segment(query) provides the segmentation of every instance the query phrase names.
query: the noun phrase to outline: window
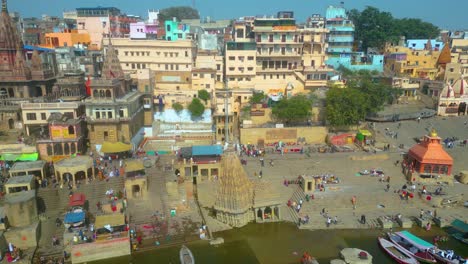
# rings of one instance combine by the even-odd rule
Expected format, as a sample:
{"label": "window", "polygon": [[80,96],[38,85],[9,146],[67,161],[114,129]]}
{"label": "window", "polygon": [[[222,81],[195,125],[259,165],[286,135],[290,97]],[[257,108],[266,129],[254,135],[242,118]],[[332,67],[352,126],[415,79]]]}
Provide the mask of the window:
{"label": "window", "polygon": [[217,70],[221,70],[221,65],[219,64],[217,64]]}
{"label": "window", "polygon": [[235,56],[229,56],[229,60],[235,60]]}
{"label": "window", "polygon": [[132,63],[132,69],[135,69],[135,63]]}
{"label": "window", "polygon": [[46,113],[41,113],[41,120],[46,120]]}
{"label": "window", "polygon": [[70,135],[74,135],[75,134],[75,130],[74,126],[70,125],[69,127],[68,125],[68,134]]}
{"label": "window", "polygon": [[101,112],[97,111],[95,112],[96,118],[96,119],[100,119],[101,115],[100,117],[100,113]]}
{"label": "window", "polygon": [[36,115],[36,113],[27,113],[26,115],[26,119],[29,120],[37,120]]}
{"label": "window", "polygon": [[210,88],[210,84],[206,84],[205,86],[208,90]]}
{"label": "window", "polygon": [[249,61],[254,60],[254,57],[252,56],[248,56],[247,58]]}
{"label": "window", "polygon": [[253,67],[248,67],[247,69],[248,71],[252,71],[253,69]]}
{"label": "window", "polygon": [[229,67],[230,72],[231,71],[234,71],[235,69],[235,67]]}
{"label": "window", "polygon": [[134,56],[134,52],[130,52],[131,56]]}
{"label": "window", "polygon": [[108,118],[111,118],[109,119],[113,118],[113,112],[112,111],[108,111],[107,114]]}
{"label": "window", "polygon": [[188,57],[188,51],[185,51],[185,57]]}

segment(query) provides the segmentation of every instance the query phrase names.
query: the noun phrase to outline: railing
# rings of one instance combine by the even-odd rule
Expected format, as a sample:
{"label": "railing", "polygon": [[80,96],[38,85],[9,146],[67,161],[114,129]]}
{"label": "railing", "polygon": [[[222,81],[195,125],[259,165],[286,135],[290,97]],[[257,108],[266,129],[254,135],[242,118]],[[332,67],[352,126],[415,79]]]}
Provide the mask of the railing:
{"label": "railing", "polygon": [[22,103],[21,105],[22,109],[56,109],[71,108],[76,109],[78,108],[80,104],[72,102],[49,103],[31,103],[27,102],[29,103]]}

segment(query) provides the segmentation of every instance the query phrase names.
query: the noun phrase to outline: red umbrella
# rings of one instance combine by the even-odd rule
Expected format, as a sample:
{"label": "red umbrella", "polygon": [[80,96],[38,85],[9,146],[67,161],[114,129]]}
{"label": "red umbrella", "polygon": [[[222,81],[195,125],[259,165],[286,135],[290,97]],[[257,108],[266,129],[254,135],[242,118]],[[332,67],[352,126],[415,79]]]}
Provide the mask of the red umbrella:
{"label": "red umbrella", "polygon": [[430,201],[432,199],[431,196],[428,195],[426,198],[427,201]]}

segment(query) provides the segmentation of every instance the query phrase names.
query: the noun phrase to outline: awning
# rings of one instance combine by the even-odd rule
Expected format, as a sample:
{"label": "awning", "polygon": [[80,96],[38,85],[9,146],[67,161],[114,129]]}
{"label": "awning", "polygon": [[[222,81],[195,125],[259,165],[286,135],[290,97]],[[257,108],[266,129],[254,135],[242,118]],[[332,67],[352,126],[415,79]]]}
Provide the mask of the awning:
{"label": "awning", "polygon": [[74,193],[69,199],[69,206],[83,206],[86,200],[86,198],[84,194],[80,193]]}
{"label": "awning", "polygon": [[372,133],[368,130],[359,130],[359,134],[360,133],[365,136],[367,137],[368,136],[372,136]]}
{"label": "awning", "polygon": [[82,212],[74,212],[68,213],[66,214],[64,219],[64,223],[71,223],[71,224],[80,222],[84,220],[85,216],[85,212],[81,211]]}
{"label": "awning", "polygon": [[112,227],[125,225],[125,218],[123,214],[119,213],[118,214],[114,214],[100,215],[96,216],[95,227],[97,229],[104,228],[105,225],[109,225]]}
{"label": "awning", "polygon": [[118,153],[130,151],[132,148],[133,147],[129,144],[127,144],[120,142],[105,142],[102,144],[101,151],[101,152],[106,153]]}
{"label": "awning", "polygon": [[15,154],[8,154],[10,153],[3,154],[0,156],[0,160],[5,161],[36,161],[38,158],[38,153],[36,152],[37,153]]}
{"label": "awning", "polygon": [[144,166],[142,161],[140,160],[127,160],[125,163],[125,171],[128,172],[132,172],[137,171],[144,170]]}

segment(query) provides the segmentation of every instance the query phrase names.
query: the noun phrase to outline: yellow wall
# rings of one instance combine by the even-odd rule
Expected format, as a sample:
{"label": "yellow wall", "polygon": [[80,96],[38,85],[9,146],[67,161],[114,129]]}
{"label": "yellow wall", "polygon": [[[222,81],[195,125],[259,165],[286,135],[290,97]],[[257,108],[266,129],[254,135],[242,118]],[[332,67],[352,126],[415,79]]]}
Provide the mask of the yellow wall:
{"label": "yellow wall", "polygon": [[256,144],[260,140],[264,140],[265,144],[274,143],[281,141],[287,143],[293,143],[297,142],[297,139],[304,137],[307,143],[311,144],[318,143],[324,143],[327,135],[328,131],[326,127],[295,127],[291,128],[240,128],[240,143],[243,144],[249,144],[247,143]]}

